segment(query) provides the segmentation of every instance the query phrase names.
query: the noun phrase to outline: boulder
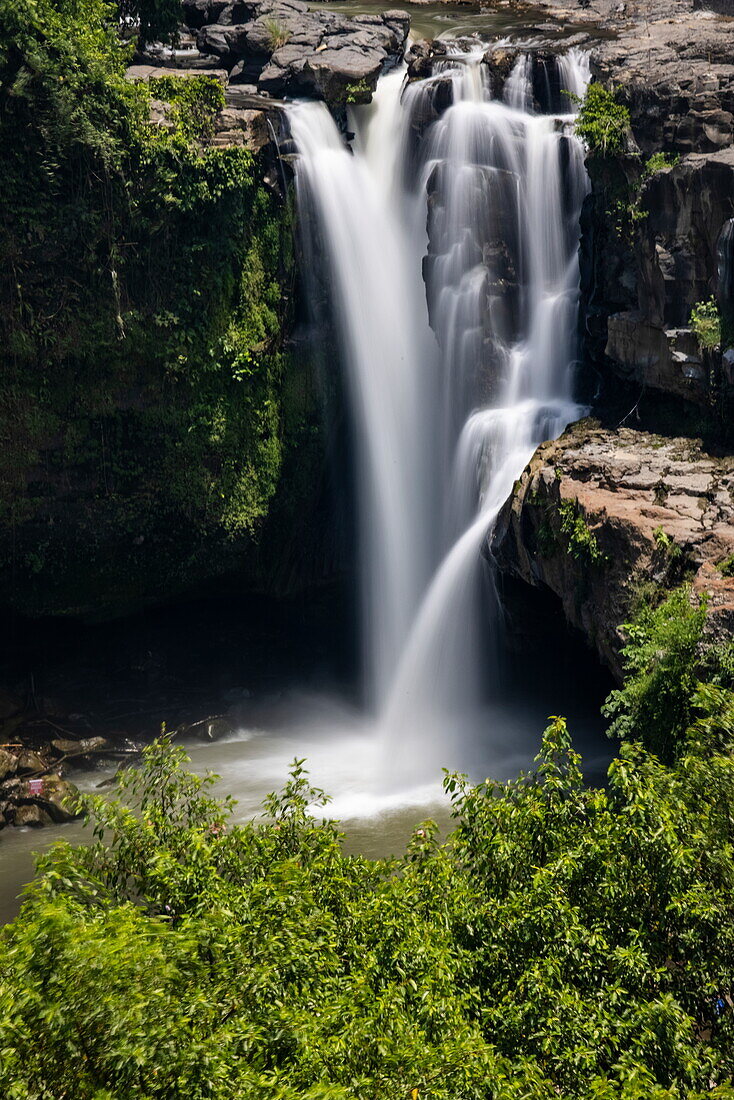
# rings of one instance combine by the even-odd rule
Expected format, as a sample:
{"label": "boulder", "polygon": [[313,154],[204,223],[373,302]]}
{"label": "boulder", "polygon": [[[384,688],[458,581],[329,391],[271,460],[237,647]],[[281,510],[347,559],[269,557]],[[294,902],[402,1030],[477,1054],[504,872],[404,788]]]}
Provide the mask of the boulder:
{"label": "boulder", "polygon": [[216,146],[242,146],[254,152],[258,152],[266,146],[271,139],[266,113],[262,111],[231,107],[226,107],[215,119],[215,135],[212,142]]}
{"label": "boulder", "polygon": [[4,749],[0,748],[0,782],[12,776],[16,773],[18,761],[15,755]]}
{"label": "boulder", "polygon": [[56,775],[52,774],[43,778],[40,794],[29,795],[48,815],[54,823],[63,823],[72,820],[79,815],[71,808],[79,794],[78,789],[71,783]]}
{"label": "boulder", "polygon": [[45,767],[43,759],[34,751],[28,749],[24,749],[17,758],[17,772],[20,775],[42,771]]}
{"label": "boulder", "polygon": [[301,0],[258,0],[242,7],[240,12],[224,9],[213,23],[207,15],[197,34],[197,46],[200,53],[214,55],[239,80],[256,85],[259,91],[276,96],[310,95],[325,100],[332,106],[343,106],[348,96],[373,91],[378,77],[387,63],[401,54],[409,31],[409,18],[404,12],[396,10],[347,18],[332,12],[310,10]]}
{"label": "boulder", "polygon": [[99,736],[85,738],[80,740],[62,739],[56,739],[51,742],[52,746],[55,750],[63,755],[93,754],[108,750],[112,747],[110,742],[106,738]]}
{"label": "boulder", "polygon": [[39,805],[30,803],[21,805],[15,808],[13,816],[13,824],[17,827],[41,827],[55,823],[51,816]]}

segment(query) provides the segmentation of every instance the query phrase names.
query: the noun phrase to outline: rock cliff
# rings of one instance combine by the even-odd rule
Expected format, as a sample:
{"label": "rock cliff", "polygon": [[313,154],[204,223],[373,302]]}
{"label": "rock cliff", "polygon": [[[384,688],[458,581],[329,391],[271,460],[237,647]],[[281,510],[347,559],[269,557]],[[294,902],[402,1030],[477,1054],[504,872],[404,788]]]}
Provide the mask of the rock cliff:
{"label": "rock cliff", "polygon": [[568,429],[560,439],[541,446],[517,483],[495,527],[490,550],[501,569],[531,586],[550,590],[560,601],[567,621],[581,630],[613,673],[621,678],[622,626],[647,586],[672,587],[686,580],[709,597],[709,631],[720,637],[732,636],[734,619],[734,456],[718,457],[706,452],[698,440],[670,438],[623,428],[616,430],[601,427],[597,421],[584,420]]}

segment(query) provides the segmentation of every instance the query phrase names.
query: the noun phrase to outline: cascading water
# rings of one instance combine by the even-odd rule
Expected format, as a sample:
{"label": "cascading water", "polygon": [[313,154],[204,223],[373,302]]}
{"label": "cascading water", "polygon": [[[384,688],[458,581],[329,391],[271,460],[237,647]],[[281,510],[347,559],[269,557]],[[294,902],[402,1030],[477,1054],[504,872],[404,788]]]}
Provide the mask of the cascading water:
{"label": "cascading water", "polygon": [[316,208],[316,222],[308,220],[302,232],[307,266],[317,265],[323,249],[327,256],[327,272],[344,360],[357,439],[365,659],[370,701],[375,708],[381,706],[432,566],[429,495],[433,477],[430,424],[435,412],[436,347],[429,326],[419,260],[426,237],[396,201],[402,74],[396,71],[382,79],[367,118],[362,116],[354,156],[349,153],[326,106],[314,103],[294,104],[290,111],[291,130],[300,152],[296,173],[299,206]]}
{"label": "cascading water", "polygon": [[[316,213],[303,228],[309,266],[323,256],[348,377],[359,452],[360,524],[363,561],[366,654],[391,778],[420,780],[442,766],[471,767],[473,743],[493,736],[487,725],[493,677],[486,674],[487,648],[482,639],[482,621],[496,600],[481,548],[513,483],[539,443],[558,434],[580,412],[571,399],[577,307],[579,210],[587,187],[581,146],[571,132],[571,117],[532,114],[532,61],[521,55],[505,85],[503,99],[494,99],[481,61],[486,45],[450,57],[433,77],[404,88],[402,71],[382,77],[372,106],[353,111],[354,153],[350,154],[325,106],[299,103],[290,109],[292,133],[300,154],[295,171],[300,205]],[[559,60],[561,88],[580,95],[589,77],[584,56],[573,50]],[[417,122],[429,117],[440,86],[450,85],[451,105],[424,129]],[[501,617],[495,613],[489,637],[497,640]]]}

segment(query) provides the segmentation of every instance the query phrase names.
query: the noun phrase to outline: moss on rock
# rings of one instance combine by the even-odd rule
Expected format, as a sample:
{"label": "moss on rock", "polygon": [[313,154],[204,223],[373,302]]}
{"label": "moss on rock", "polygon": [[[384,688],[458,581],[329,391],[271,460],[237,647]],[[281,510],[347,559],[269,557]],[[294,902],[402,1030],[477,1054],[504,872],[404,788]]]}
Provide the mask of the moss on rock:
{"label": "moss on rock", "polygon": [[[293,258],[287,205],[262,186],[263,166],[243,148],[213,148],[207,143],[222,91],[211,78],[159,81],[154,89],[124,81],[126,53],[109,27],[107,6],[45,2],[24,10],[0,3],[0,92],[5,103],[0,126],[0,601],[32,613],[108,613],[246,564],[278,484],[282,458],[283,339]],[[165,129],[149,123],[151,96],[171,105]]]}

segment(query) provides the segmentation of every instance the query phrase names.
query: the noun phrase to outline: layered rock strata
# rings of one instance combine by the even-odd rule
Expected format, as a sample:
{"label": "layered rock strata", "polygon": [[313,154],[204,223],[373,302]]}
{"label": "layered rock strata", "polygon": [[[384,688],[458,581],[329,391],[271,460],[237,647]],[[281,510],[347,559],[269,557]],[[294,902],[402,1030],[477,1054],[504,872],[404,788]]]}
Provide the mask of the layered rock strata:
{"label": "layered rock strata", "polygon": [[688,579],[695,592],[707,594],[711,634],[730,638],[734,625],[734,482],[734,457],[716,457],[704,451],[699,440],[665,437],[623,428],[611,430],[585,419],[567,430],[561,438],[541,446],[523,473],[493,532],[491,551],[501,569],[533,587],[547,589],[560,600],[567,621],[582,632],[617,678],[621,677],[622,629],[646,585],[672,587]]}

